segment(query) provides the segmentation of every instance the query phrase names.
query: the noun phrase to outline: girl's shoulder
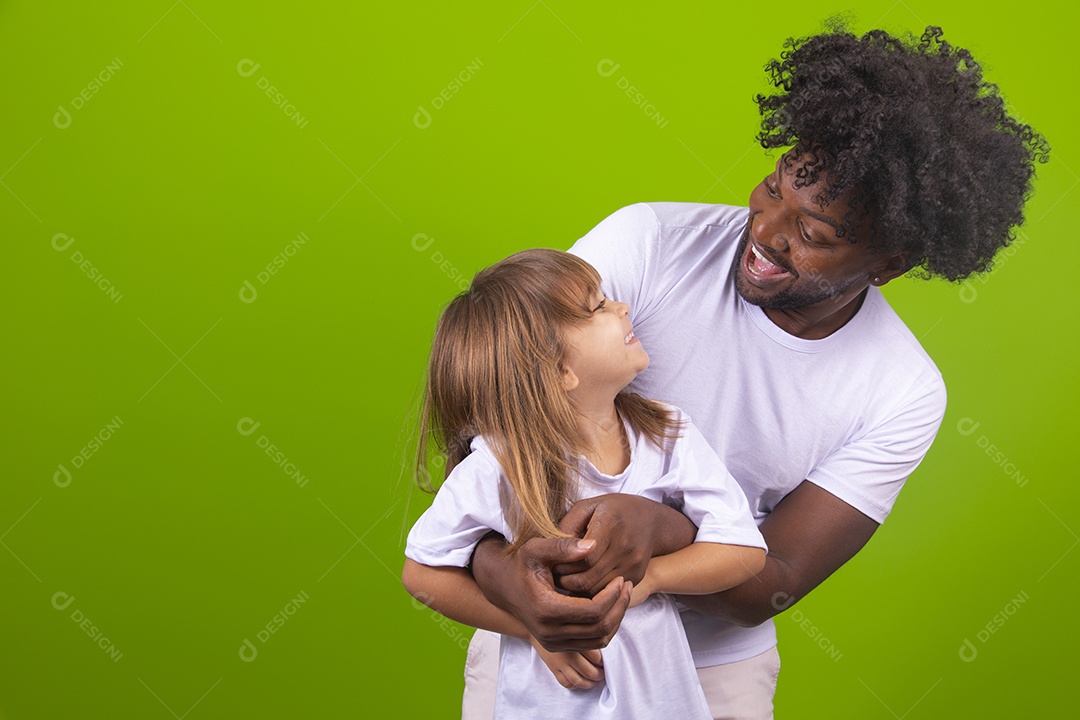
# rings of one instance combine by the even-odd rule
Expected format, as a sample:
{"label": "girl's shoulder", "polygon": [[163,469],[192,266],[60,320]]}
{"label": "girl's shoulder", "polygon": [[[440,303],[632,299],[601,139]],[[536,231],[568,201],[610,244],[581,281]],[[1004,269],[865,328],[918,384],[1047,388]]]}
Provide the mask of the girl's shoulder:
{"label": "girl's shoulder", "polygon": [[[664,453],[668,456],[675,450],[675,446],[683,441],[692,423],[688,414],[682,409],[670,403],[665,403],[660,400],[648,398],[648,402],[666,411],[670,421],[670,431],[664,434],[663,440],[660,446]],[[626,429],[630,434],[632,447],[649,447],[652,442],[641,427],[635,427],[631,418],[625,418]]]}
{"label": "girl's shoulder", "polygon": [[489,475],[493,474],[501,475],[501,467],[488,441],[481,436],[476,436],[470,442],[470,453],[458,463],[448,477],[448,481],[455,475]]}
{"label": "girl's shoulder", "polygon": [[689,421],[689,415],[679,407],[670,403],[653,399],[651,401],[655,403],[672,414],[673,418],[684,421]]}
{"label": "girl's shoulder", "polygon": [[498,467],[498,463],[490,442],[482,436],[478,435],[473,438],[470,442],[470,453],[463,462],[470,460],[475,463],[483,462]]}
{"label": "girl's shoulder", "polygon": [[461,502],[469,503],[481,498],[497,498],[502,491],[505,480],[505,476],[489,444],[477,436],[470,443],[470,453],[453,467],[436,489],[436,496],[443,495],[446,502],[449,498],[462,498]]}
{"label": "girl's shoulder", "polygon": [[[685,431],[692,423],[690,416],[681,408],[670,403],[650,398],[644,398],[644,396],[638,396],[648,402],[667,412],[673,430],[675,431],[671,438],[672,442],[683,435]],[[633,431],[635,436],[640,435],[642,428],[635,427],[631,418],[626,418],[628,428]]]}

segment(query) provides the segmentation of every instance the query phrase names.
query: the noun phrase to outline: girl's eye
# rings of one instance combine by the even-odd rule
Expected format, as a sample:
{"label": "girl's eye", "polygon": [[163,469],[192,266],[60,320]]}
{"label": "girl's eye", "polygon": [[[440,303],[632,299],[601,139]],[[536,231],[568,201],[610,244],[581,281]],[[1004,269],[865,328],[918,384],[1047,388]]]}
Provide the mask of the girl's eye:
{"label": "girl's eye", "polygon": [[594,308],[593,312],[596,312],[603,309],[605,306],[606,302],[606,298],[602,300],[599,303],[596,308]]}

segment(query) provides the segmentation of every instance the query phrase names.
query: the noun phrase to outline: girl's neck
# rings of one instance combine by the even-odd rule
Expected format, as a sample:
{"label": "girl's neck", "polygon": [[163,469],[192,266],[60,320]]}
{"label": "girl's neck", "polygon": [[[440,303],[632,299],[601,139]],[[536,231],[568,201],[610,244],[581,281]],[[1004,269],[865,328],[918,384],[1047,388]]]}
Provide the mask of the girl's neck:
{"label": "girl's neck", "polygon": [[612,398],[605,403],[597,403],[588,407],[576,407],[578,431],[585,449],[585,456],[600,472],[610,475],[616,475],[625,470],[631,459],[630,455],[629,440]]}

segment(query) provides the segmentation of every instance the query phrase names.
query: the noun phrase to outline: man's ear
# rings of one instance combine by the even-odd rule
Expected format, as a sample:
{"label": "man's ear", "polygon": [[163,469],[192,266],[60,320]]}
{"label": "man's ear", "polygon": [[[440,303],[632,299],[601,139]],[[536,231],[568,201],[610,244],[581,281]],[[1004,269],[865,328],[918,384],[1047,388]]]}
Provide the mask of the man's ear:
{"label": "man's ear", "polygon": [[905,253],[898,253],[887,257],[873,267],[870,274],[870,284],[881,287],[892,280],[907,273],[911,269],[911,265],[908,261]]}
{"label": "man's ear", "polygon": [[570,392],[579,386],[580,381],[577,375],[568,367],[564,366],[563,368],[562,383],[563,387],[566,392]]}

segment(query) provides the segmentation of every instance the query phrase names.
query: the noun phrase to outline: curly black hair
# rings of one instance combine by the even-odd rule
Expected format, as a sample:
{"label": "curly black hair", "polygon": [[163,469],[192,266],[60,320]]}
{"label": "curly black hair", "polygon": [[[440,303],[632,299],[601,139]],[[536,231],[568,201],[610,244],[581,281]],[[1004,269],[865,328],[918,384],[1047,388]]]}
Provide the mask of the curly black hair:
{"label": "curly black hair", "polygon": [[855,243],[854,227],[859,219],[869,216],[873,247],[888,254],[903,253],[916,275],[956,281],[988,269],[997,250],[1009,244],[1024,219],[1022,207],[1031,194],[1035,162],[1047,162],[1049,147],[1044,137],[1008,113],[996,85],[983,79],[982,69],[968,50],[947,43],[940,28],[929,26],[921,37],[896,38],[879,29],[858,37],[848,31],[844,19],[834,18],[827,23],[827,33],[786,41],[782,54],[764,66],[778,93],[754,97],[763,118],[758,140],[765,149],[793,147],[784,157],[788,168],[799,158],[795,181],[798,187],[824,182],[816,201],[824,205],[844,194],[851,206],[839,233]]}

